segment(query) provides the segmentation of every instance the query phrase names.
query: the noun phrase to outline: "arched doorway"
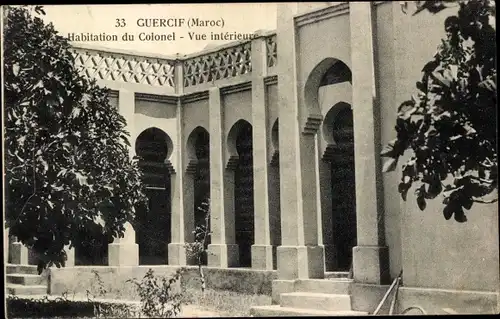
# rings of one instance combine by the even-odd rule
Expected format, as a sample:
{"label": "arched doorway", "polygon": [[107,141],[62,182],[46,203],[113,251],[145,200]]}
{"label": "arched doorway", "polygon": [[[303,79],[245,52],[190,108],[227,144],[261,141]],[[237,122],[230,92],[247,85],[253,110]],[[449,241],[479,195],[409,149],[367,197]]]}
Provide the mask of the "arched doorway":
{"label": "arched doorway", "polygon": [[168,135],[163,131],[157,128],[149,128],[141,133],[137,138],[136,143],[136,154],[140,157],[139,166],[143,173],[144,182],[146,186],[146,194],[149,199],[148,211],[137,212],[135,224],[136,236],[139,247],[139,263],[147,265],[162,264],[166,264],[168,260],[168,251],[167,247],[171,240],[171,228],[170,224],[171,216],[171,187],[169,165],[165,162],[172,150],[172,142]]}
{"label": "arched doorway", "polygon": [[[194,196],[193,205],[195,228],[199,226],[208,224],[210,228],[210,220],[205,210],[208,207],[210,198],[210,158],[209,135],[208,131],[202,127],[198,127],[189,135],[188,142],[194,151],[194,156],[196,159],[196,166],[193,173],[193,182]],[[202,259],[202,264],[207,264],[207,257],[205,254]],[[209,235],[205,243],[205,250],[210,242],[210,237]]]}
{"label": "arched doorway", "polygon": [[[279,119],[276,119],[271,129],[271,140],[272,152],[268,171],[269,189],[270,217],[271,239],[271,246],[277,247],[281,245],[281,227],[280,204],[280,178],[279,155]],[[273,250],[273,269],[277,269],[277,263],[276,252]]]}
{"label": "arched doorway", "polygon": [[253,179],[253,153],[252,130],[251,124],[241,119],[232,127],[229,137],[231,144],[235,146],[238,159],[234,168],[234,199],[235,221],[235,241],[239,248],[239,263],[241,267],[251,267],[251,247],[254,242],[254,212]]}
{"label": "arched doorway", "polygon": [[333,230],[333,240],[337,258],[337,270],[349,270],[352,262],[352,249],[356,244],[356,210],[354,148],[353,118],[352,111],[348,108],[344,108],[337,113],[333,122],[332,130],[332,134],[335,141],[334,154],[331,160],[332,212]]}
{"label": "arched doorway", "polygon": [[348,66],[340,60],[328,58],[319,65],[324,73],[320,76],[316,75],[316,82],[318,86],[317,97],[311,96],[312,101],[316,101],[317,105],[321,110],[323,118],[322,132],[319,136],[320,140],[320,161],[319,165],[322,220],[322,236],[325,249],[325,267],[327,271],[349,271],[352,264],[352,249],[356,244],[356,211],[354,151],[354,137],[352,112],[350,102],[352,98],[352,89],[351,85],[352,75]]}

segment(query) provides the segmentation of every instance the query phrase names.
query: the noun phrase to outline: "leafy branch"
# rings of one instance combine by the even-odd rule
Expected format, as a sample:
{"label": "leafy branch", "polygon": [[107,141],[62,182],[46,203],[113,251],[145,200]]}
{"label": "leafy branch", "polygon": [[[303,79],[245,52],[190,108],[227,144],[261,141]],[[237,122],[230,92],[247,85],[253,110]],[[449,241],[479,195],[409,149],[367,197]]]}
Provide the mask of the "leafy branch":
{"label": "leafy branch", "polygon": [[189,243],[185,244],[186,252],[188,256],[197,259],[198,271],[200,276],[201,286],[202,293],[204,294],[206,288],[206,284],[205,277],[203,270],[203,261],[206,255],[210,253],[207,248],[208,240],[212,233],[210,230],[210,210],[208,201],[203,201],[198,209],[198,210],[204,214],[204,224],[197,225],[193,232],[195,236],[195,240],[193,243]]}
{"label": "leafy branch", "polygon": [[[415,14],[425,10],[435,14],[450,6],[459,5],[458,14],[446,18],[444,25],[446,35],[433,59],[424,66],[421,80],[416,83],[417,95],[399,105],[395,129],[398,136],[386,145],[380,154],[387,158],[383,168],[386,172],[396,169],[399,158],[408,151],[411,155],[402,166],[402,178],[397,189],[405,201],[412,184],[417,183],[415,194],[418,207],[424,211],[427,201],[443,193],[444,217],[449,220],[453,215],[457,222],[463,222],[467,220],[463,209],[470,210],[474,203],[489,203],[496,202],[498,198],[486,198],[492,195],[497,195],[498,183],[496,113],[496,66],[495,31],[492,21],[496,12],[495,2],[486,0],[459,1],[418,1]],[[401,7],[407,11],[408,3],[404,2]]]}

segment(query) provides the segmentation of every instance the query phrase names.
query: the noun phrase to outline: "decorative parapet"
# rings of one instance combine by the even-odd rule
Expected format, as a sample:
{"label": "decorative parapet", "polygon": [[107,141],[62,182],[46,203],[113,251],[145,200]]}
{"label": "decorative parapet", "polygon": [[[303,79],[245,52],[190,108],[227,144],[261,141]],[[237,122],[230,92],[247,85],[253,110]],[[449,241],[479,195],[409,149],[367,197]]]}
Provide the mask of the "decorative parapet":
{"label": "decorative parapet", "polygon": [[[252,50],[252,40],[247,40],[225,44],[221,46],[200,52],[183,56],[169,57],[164,56],[97,47],[80,44],[73,45],[72,51],[77,66],[82,68],[82,73],[89,78],[94,78],[98,80],[114,81],[160,87],[176,87],[176,83],[182,83],[183,87],[190,87],[219,80],[238,77],[252,72],[251,54]],[[255,36],[264,38],[266,45],[266,59],[267,67],[271,68],[277,66],[277,37],[275,31],[267,31]],[[182,66],[182,72],[175,73],[176,65]]]}
{"label": "decorative parapet", "polygon": [[245,42],[215,52],[189,58],[185,59],[183,65],[184,87],[193,86],[222,79],[235,77],[252,72],[251,59],[251,42]]}
{"label": "decorative parapet", "polygon": [[175,74],[175,59],[166,59],[106,51],[97,49],[92,49],[74,46],[73,53],[76,65],[82,67],[82,72],[88,77],[100,80],[117,81],[128,83],[142,84],[159,87],[168,86],[174,88],[175,84],[174,78]]}
{"label": "decorative parapet", "polygon": [[267,67],[273,67],[277,65],[277,47],[276,34],[272,34],[272,35],[266,37],[266,41]]}

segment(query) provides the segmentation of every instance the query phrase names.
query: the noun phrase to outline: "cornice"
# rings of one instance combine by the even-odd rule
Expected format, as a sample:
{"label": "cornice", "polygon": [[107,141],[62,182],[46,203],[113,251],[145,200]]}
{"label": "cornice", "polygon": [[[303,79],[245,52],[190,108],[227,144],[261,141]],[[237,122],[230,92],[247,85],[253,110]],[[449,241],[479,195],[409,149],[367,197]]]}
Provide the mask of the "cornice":
{"label": "cornice", "polygon": [[347,14],[349,13],[349,2],[344,2],[346,3],[341,3],[321,9],[310,12],[305,13],[294,17],[295,25],[298,27],[317,22],[336,16]]}
{"label": "cornice", "polygon": [[244,91],[251,90],[252,86],[252,85],[251,81],[245,81],[247,82],[243,82],[222,87],[220,89],[221,94],[228,94],[240,92]]}
{"label": "cornice", "polygon": [[273,76],[268,76],[264,78],[264,84],[268,86],[271,85],[277,84],[278,82],[278,76],[276,75],[271,75]]}
{"label": "cornice", "polygon": [[200,91],[186,94],[181,96],[180,99],[181,103],[187,103],[194,102],[202,100],[208,100],[209,96],[209,94],[208,90],[203,90],[205,91]]}

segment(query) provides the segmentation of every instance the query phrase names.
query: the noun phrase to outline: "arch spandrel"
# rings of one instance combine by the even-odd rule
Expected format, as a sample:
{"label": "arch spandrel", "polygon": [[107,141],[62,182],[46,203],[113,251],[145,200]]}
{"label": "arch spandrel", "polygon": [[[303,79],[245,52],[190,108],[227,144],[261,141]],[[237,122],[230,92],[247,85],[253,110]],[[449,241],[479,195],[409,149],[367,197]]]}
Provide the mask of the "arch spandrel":
{"label": "arch spandrel", "polygon": [[327,85],[335,85],[347,82],[351,82],[352,76],[349,66],[341,60],[333,57],[328,57],[320,61],[309,73],[303,89],[298,91],[302,92],[299,96],[299,105],[304,105],[299,111],[302,127],[302,134],[315,134],[320,127],[321,123],[324,119],[324,115],[322,111],[321,102],[319,98],[319,87]]}
{"label": "arch spandrel", "polygon": [[352,106],[348,103],[343,101],[337,103],[333,105],[325,115],[324,120],[321,126],[320,135],[320,153],[323,160],[328,160],[335,152],[338,141],[335,137],[334,133],[338,126],[342,116],[344,112],[351,112],[351,119],[352,117]]}
{"label": "arch spandrel", "polygon": [[239,156],[236,143],[238,136],[242,130],[246,127],[252,128],[252,125],[247,121],[243,119],[240,119],[234,123],[230,129],[227,136],[226,149],[226,169],[233,169],[239,160]]}
{"label": "arch spandrel", "polygon": [[187,173],[194,174],[198,163],[198,155],[196,151],[197,147],[196,146],[199,138],[204,135],[209,138],[209,132],[205,127],[201,126],[196,126],[191,132],[188,137],[186,141],[186,163],[185,170]]}
{"label": "arch spandrel", "polygon": [[150,127],[146,129],[141,131],[134,139],[134,148],[135,154],[143,158],[145,153],[141,154],[142,150],[140,148],[142,143],[148,143],[151,145],[147,147],[152,149],[146,151],[152,154],[153,150],[157,154],[157,158],[153,161],[162,162],[166,164],[168,169],[171,174],[175,173],[174,165],[171,160],[174,156],[174,144],[172,140],[169,135],[163,130],[157,127]]}

